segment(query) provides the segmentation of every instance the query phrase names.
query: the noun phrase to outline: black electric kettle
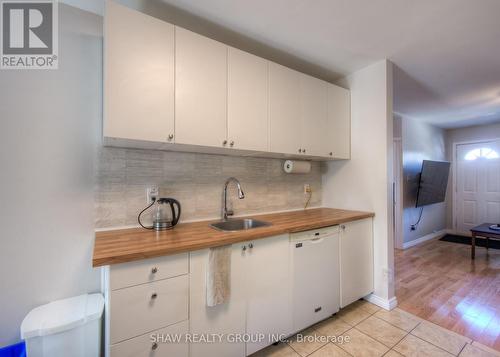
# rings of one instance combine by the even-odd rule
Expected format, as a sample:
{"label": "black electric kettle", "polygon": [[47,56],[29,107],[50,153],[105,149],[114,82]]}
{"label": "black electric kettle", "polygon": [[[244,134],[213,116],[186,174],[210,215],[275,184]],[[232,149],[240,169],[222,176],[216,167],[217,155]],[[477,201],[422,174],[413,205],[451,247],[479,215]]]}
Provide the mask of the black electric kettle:
{"label": "black electric kettle", "polygon": [[[152,203],[140,212],[138,216],[138,221],[141,226],[146,229],[153,229],[158,231],[170,229],[174,227],[178,222],[180,217],[181,211],[181,207],[180,203],[176,200],[172,198],[159,198],[158,200],[154,199]],[[156,204],[152,216],[153,226],[144,226],[141,221],[141,215],[155,204]],[[174,206],[178,207],[176,210]]]}

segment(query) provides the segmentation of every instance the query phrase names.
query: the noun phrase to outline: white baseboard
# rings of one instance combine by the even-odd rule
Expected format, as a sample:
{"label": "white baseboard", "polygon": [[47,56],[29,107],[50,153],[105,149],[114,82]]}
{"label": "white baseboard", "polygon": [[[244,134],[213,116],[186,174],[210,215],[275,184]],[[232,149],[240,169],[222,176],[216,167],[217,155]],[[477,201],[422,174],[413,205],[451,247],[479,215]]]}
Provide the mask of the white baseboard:
{"label": "white baseboard", "polygon": [[436,239],[441,237],[448,233],[448,229],[445,229],[438,231],[424,236],[414,240],[408,242],[404,242],[403,245],[403,249],[406,249],[430,240]]}
{"label": "white baseboard", "polygon": [[386,310],[390,310],[394,309],[397,305],[397,298],[395,297],[390,298],[392,299],[385,299],[378,296],[373,293],[363,298],[369,302],[374,304]]}

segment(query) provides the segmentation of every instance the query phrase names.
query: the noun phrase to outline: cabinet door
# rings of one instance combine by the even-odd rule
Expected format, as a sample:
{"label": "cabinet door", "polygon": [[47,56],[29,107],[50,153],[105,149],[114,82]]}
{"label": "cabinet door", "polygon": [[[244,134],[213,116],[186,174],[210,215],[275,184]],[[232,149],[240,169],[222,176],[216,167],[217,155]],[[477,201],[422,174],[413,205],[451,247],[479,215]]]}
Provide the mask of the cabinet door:
{"label": "cabinet door", "polygon": [[188,303],[189,297],[188,282],[189,278],[186,274],[173,278],[161,280],[154,282],[111,291],[110,296],[110,339],[111,343],[116,343],[160,328],[166,326],[188,319]]}
{"label": "cabinet door", "polygon": [[[169,357],[173,356],[178,357],[189,357],[189,347],[188,343],[184,341],[171,343],[162,343],[161,339],[171,337],[172,339],[179,336],[184,340],[184,336],[188,333],[188,321],[183,321],[183,322],[176,324],[151,332],[145,334],[110,346],[110,357]],[[152,337],[158,339],[158,342],[152,341]]]}
{"label": "cabinet door", "polygon": [[351,128],[350,105],[350,92],[343,88],[330,84],[328,86],[328,117],[327,146],[328,156],[338,159],[350,159],[351,139]]}
{"label": "cabinet door", "polygon": [[233,48],[229,48],[228,57],[228,140],[230,144],[234,143],[234,148],[263,151],[268,151],[268,134],[269,130],[268,109],[268,62],[263,59],[245,52]]}
{"label": "cabinet door", "polygon": [[181,28],[175,27],[176,48],[175,53],[175,143],[221,147],[226,137],[227,75],[227,46],[218,42]]}
{"label": "cabinet door", "polygon": [[372,218],[347,223],[341,226],[340,252],[341,300],[341,307],[344,307],[361,298],[373,292],[373,243]]}
{"label": "cabinet door", "polygon": [[282,335],[286,336],[291,333],[293,328],[291,300],[291,282],[289,268],[289,235],[283,235],[252,242],[253,248],[247,249],[247,286],[248,290],[247,299],[247,334],[262,334],[266,337],[263,341],[247,343],[246,352],[249,355],[273,343],[267,339],[269,334]]}
{"label": "cabinet door", "polygon": [[[231,258],[231,292],[229,302],[215,307],[206,307],[206,278],[209,250],[203,250],[190,253],[190,333],[195,334],[225,334],[224,338],[229,334],[245,334],[245,304],[246,298],[245,283],[244,256],[240,245],[234,243]],[[245,344],[225,341],[221,343],[191,343],[191,357],[240,357],[245,355]]]}
{"label": "cabinet door", "polygon": [[108,0],[105,19],[105,41],[104,52],[105,56],[104,83],[105,94],[104,111],[104,122],[103,135],[107,137],[163,142],[167,141],[169,136],[174,133],[174,26],[112,2]]}
{"label": "cabinet door", "polygon": [[321,156],[326,156],[327,146],[326,139],[327,141],[328,102],[328,84],[321,80],[302,74],[300,77],[300,104],[302,143],[302,148],[306,155]]}
{"label": "cabinet door", "polygon": [[298,154],[301,147],[301,127],[300,104],[300,91],[299,87],[300,81],[300,73],[275,63],[269,62],[269,102],[270,124],[270,152],[290,154]]}

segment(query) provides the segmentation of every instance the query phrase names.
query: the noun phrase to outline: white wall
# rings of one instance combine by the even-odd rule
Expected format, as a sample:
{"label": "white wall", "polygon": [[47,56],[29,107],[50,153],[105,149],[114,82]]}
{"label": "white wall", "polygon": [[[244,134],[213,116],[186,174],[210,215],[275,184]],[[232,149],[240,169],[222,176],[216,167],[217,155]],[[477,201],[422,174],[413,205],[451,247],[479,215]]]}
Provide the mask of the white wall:
{"label": "white wall", "polygon": [[446,228],[446,202],[425,206],[422,212],[422,218],[416,229],[413,231],[409,228],[418,221],[419,215],[421,208],[415,208],[419,183],[420,174],[423,160],[446,161],[445,144],[445,130],[416,119],[408,118],[402,118],[403,169],[403,235],[405,246],[410,242],[436,232],[440,232]]}
{"label": "white wall", "polygon": [[390,299],[394,297],[394,287],[388,276],[392,276],[393,264],[392,208],[391,204],[393,120],[392,113],[392,64],[387,61],[382,61],[359,71],[349,76],[339,84],[351,89],[351,160],[328,163],[326,172],[323,178],[323,205],[330,207],[371,211],[375,212],[374,225],[374,277],[375,289],[374,294],[381,299],[388,303]]}
{"label": "white wall", "polygon": [[100,128],[101,104],[102,18],[62,4],[59,9],[59,37],[60,61],[58,70],[0,70],[0,224],[1,228],[0,269],[1,274],[0,313],[0,346],[19,341],[19,326],[26,313],[36,306],[53,300],[98,290],[100,283],[99,272],[90,266],[94,235],[93,210],[93,164]]}
{"label": "white wall", "polygon": [[[446,131],[446,147],[447,159],[452,162],[456,160],[453,156],[453,147],[455,143],[478,142],[487,140],[500,139],[500,123],[497,124],[474,126],[464,128],[452,129]],[[453,194],[450,179],[447,195],[447,204],[446,219],[448,229],[453,229]],[[453,169],[450,174],[453,175]]]}

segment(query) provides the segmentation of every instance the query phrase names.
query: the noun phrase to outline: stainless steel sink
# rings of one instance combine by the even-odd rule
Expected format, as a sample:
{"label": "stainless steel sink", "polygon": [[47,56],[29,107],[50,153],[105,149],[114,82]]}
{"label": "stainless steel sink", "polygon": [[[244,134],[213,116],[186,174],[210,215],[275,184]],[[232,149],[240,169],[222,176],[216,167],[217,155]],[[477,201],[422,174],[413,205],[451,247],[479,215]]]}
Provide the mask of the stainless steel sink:
{"label": "stainless steel sink", "polygon": [[228,231],[232,232],[251,229],[262,227],[271,226],[271,223],[266,222],[252,219],[229,219],[229,220],[217,222],[209,225],[213,228],[222,231]]}

